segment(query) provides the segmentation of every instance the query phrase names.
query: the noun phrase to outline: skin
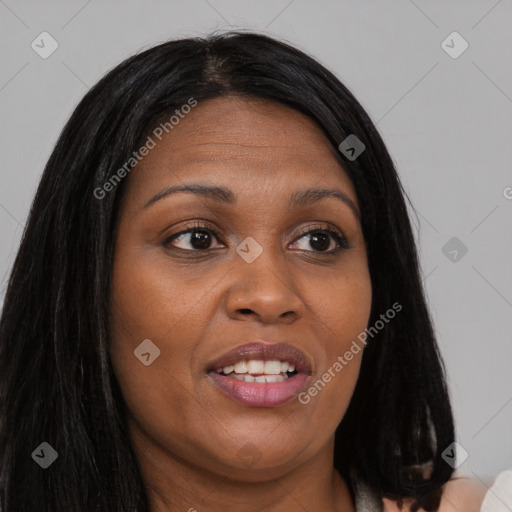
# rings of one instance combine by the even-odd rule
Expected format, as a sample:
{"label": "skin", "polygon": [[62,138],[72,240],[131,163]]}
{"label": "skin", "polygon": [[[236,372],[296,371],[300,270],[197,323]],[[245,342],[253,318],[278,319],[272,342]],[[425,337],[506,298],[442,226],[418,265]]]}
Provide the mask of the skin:
{"label": "skin", "polygon": [[[223,395],[206,374],[206,365],[229,350],[254,339],[286,341],[303,351],[313,364],[313,380],[321,376],[350,346],[369,321],[372,292],[361,225],[351,208],[336,198],[326,198],[308,207],[290,209],[290,196],[296,189],[322,186],[342,190],[358,208],[356,193],[323,134],[312,121],[292,109],[260,101],[226,98],[207,101],[194,108],[146,157],[131,174],[121,210],[113,273],[112,307],[112,362],[130,413],[130,431],[154,512],[195,509],[214,512],[239,507],[244,510],[289,511],[301,506],[308,510],[353,511],[353,505],[345,483],[332,466],[334,432],[348,407],[357,379],[362,351],[335,377],[337,383],[326,386],[307,406],[295,401],[275,408],[256,408],[242,405]],[[189,193],[174,194],[143,209],[144,204],[163,188],[184,182],[205,182],[229,187],[239,199],[233,206]],[[341,231],[353,246],[330,256],[311,246],[312,235],[301,235],[301,228],[317,228],[319,223]],[[209,250],[195,250],[189,234],[163,248],[163,240],[185,229],[195,220],[209,221],[220,231],[218,242],[212,234]],[[150,339],[162,351],[151,366],[144,366],[132,353],[143,339]],[[249,235],[263,248],[263,254],[249,264],[234,250]],[[258,461],[248,466],[238,453],[249,442]],[[325,248],[331,252],[338,244],[328,237]]]}
{"label": "skin", "polygon": [[[439,508],[439,512],[479,512],[488,488],[481,483],[463,476],[455,475],[443,488],[443,494]],[[406,500],[402,509],[399,508],[396,502],[388,499],[383,499],[384,507],[384,512],[409,512],[411,502]]]}
{"label": "skin", "polygon": [[[267,101],[230,97],[201,102],[167,134],[131,172],[120,213],[114,261],[111,301],[112,363],[128,408],[131,440],[140,465],[152,512],[240,510],[278,512],[301,510],[355,511],[345,480],[333,469],[334,433],[349,404],[360,369],[362,350],[306,406],[297,400],[272,408],[247,407],[227,397],[216,388],[206,371],[208,363],[237,346],[256,339],[285,341],[302,350],[313,364],[312,383],[322,376],[367,326],[371,308],[372,290],[361,226],[357,216],[347,204],[330,196],[301,209],[290,207],[290,196],[296,189],[317,187],[334,188],[344,193],[359,211],[355,190],[328,140],[314,122],[296,111]],[[225,204],[208,197],[182,192],[161,199],[145,208],[146,203],[164,188],[184,183],[199,182],[228,187],[237,198],[236,204]],[[301,230],[326,227],[341,231],[351,246],[329,255],[339,244],[326,233],[325,249]],[[196,221],[207,222],[220,233],[207,235],[204,250],[193,244],[191,232],[169,242],[169,237],[189,229]],[[133,352],[147,338],[161,350],[158,358],[145,367]],[[254,238],[264,252],[250,264],[235,249],[248,237]],[[239,456],[245,451],[251,455],[249,462]]]}

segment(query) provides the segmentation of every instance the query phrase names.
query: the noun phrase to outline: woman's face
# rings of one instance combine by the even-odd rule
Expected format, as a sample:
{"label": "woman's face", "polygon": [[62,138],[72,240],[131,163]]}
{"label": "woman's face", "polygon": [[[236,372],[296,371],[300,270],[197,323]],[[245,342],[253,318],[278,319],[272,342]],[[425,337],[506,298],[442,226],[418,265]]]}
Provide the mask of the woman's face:
{"label": "woman's face", "polygon": [[[137,452],[163,469],[166,461],[181,461],[225,475],[236,469],[239,478],[253,479],[272,469],[276,475],[320,456],[331,456],[334,432],[349,404],[359,373],[362,350],[336,372],[333,368],[369,323],[372,292],[361,225],[355,211],[359,209],[354,187],[336,158],[332,147],[316,124],[295,110],[270,102],[229,97],[201,102],[160,140],[153,136],[156,144],[130,174],[120,216],[114,263],[111,309],[112,344],[111,358],[129,413],[130,432]],[[279,382],[244,382],[244,375],[261,375],[262,365],[247,360],[279,360],[292,364],[294,348],[304,358],[296,376],[282,373],[287,364],[277,367]],[[268,347],[262,352],[236,354],[236,368],[227,368],[228,377],[215,372],[225,353],[259,339]],[[215,194],[184,192],[156,196],[168,187],[198,184],[226,189]],[[320,188],[336,190],[350,201],[313,193],[296,196],[301,191]],[[290,345],[292,352],[264,351],[280,342]],[[324,376],[316,394],[307,391]],[[277,370],[274,363],[262,367],[268,373]],[[347,240],[348,248],[338,241],[336,232]]]}

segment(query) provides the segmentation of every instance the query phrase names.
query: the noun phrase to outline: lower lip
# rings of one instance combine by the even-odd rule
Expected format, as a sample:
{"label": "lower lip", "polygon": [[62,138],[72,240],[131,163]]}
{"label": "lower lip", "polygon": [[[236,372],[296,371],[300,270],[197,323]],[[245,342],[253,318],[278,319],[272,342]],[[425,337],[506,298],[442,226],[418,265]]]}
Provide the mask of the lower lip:
{"label": "lower lip", "polygon": [[246,382],[231,378],[212,371],[209,375],[218,388],[226,395],[236,401],[242,404],[253,407],[274,407],[282,405],[294,399],[304,387],[309,378],[308,375],[301,373],[295,375],[282,382],[270,383],[254,383]]}

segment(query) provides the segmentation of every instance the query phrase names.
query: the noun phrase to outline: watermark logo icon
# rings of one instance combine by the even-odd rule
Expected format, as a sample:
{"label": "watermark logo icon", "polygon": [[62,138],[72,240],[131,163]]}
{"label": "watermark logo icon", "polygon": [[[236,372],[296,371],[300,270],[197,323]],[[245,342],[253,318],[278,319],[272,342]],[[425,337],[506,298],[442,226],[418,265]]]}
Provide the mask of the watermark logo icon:
{"label": "watermark logo icon", "polygon": [[247,237],[237,246],[236,251],[247,263],[251,263],[258,257],[262,254],[263,250],[261,246],[255,239],[251,237]]}
{"label": "watermark logo icon", "polygon": [[32,453],[31,455],[33,459],[41,468],[45,469],[49,467],[58,457],[58,453],[50,444],[46,442],[42,442]]}
{"label": "watermark logo icon", "polygon": [[146,339],[141,343],[140,343],[134,351],[134,355],[145,365],[148,366],[152,364],[160,355],[160,350],[150,339]]}
{"label": "watermark logo icon", "polygon": [[468,42],[464,39],[460,33],[455,31],[450,34],[442,41],[441,46],[444,51],[453,59],[457,59],[466,51],[469,46]]}
{"label": "watermark logo icon", "polygon": [[454,236],[442,247],[442,252],[448,259],[454,263],[458,263],[465,255],[468,251],[467,246],[458,238]]}
{"label": "watermark logo icon", "polygon": [[467,451],[457,442],[453,442],[442,452],[441,456],[452,468],[456,469],[464,463],[468,459],[469,455]]}
{"label": "watermark logo icon", "polygon": [[260,460],[262,456],[261,452],[255,444],[248,442],[238,451],[237,455],[238,459],[242,461],[247,467],[252,467]]}
{"label": "watermark logo icon", "polygon": [[40,34],[33,40],[31,44],[31,48],[43,59],[47,59],[56,51],[58,47],[58,43],[49,33],[44,31]]}
{"label": "watermark logo icon", "polygon": [[365,149],[364,143],[354,134],[350,134],[339,144],[338,149],[348,160],[353,161],[357,159],[361,155]]}

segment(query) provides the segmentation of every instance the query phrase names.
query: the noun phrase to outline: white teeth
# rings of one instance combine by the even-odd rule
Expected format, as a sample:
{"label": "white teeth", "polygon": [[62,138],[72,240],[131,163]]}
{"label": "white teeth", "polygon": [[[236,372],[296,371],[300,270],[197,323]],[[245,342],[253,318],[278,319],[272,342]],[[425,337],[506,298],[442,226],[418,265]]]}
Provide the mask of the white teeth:
{"label": "white teeth", "polygon": [[234,371],[238,374],[243,374],[248,373],[248,371],[245,360],[240,362],[237,362],[234,366]]}
{"label": "white teeth", "polygon": [[264,371],[263,373],[270,375],[277,375],[281,373],[281,365],[280,361],[276,360],[271,360],[273,361],[266,361],[264,365]]}
{"label": "white teeth", "polygon": [[238,380],[248,382],[254,382],[254,377],[250,375],[245,375],[241,374],[239,375],[235,373],[231,374],[230,377]]}
{"label": "white teeth", "polygon": [[260,360],[249,360],[247,363],[247,368],[249,373],[254,374],[259,374],[264,373],[264,361]]}
{"label": "white teeth", "polygon": [[[265,377],[267,383],[278,382],[282,382],[285,380],[286,380],[284,376],[280,375],[269,375]],[[286,378],[288,378],[287,376]]]}
{"label": "white teeth", "polygon": [[230,377],[240,381],[261,383],[269,383],[282,382],[288,379],[288,375],[262,375],[254,377],[254,376],[246,374],[247,375],[239,375],[234,373],[230,375]]}
{"label": "white teeth", "polygon": [[288,378],[287,372],[293,372],[295,369],[295,365],[291,364],[287,361],[282,362],[278,360],[271,360],[267,361],[259,360],[241,360],[232,365],[228,365],[222,368],[216,369],[217,373],[221,373],[232,376],[238,375],[251,374],[251,376],[271,375],[276,376],[280,375]]}

